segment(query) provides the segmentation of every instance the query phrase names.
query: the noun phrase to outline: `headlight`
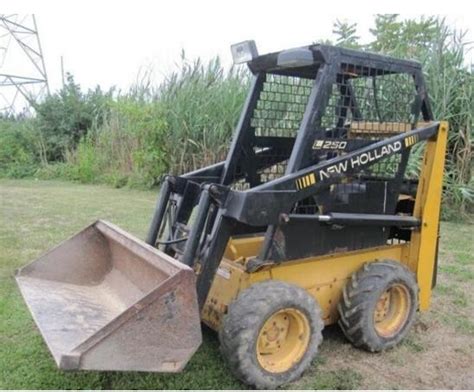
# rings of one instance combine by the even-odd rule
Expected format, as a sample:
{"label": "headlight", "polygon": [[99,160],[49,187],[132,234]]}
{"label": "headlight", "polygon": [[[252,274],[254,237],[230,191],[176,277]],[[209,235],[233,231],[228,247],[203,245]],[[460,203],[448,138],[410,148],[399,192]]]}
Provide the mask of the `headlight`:
{"label": "headlight", "polygon": [[231,45],[231,50],[234,64],[240,64],[245,63],[252,60],[259,55],[258,53],[255,41],[251,40],[247,40],[249,41],[245,41],[235,44]]}

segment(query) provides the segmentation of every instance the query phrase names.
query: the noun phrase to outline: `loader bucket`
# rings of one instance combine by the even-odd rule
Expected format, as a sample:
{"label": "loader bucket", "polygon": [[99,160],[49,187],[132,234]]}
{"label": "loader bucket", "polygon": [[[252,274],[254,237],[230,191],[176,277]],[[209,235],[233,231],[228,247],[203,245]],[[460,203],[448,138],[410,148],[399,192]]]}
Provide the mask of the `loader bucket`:
{"label": "loader bucket", "polygon": [[18,271],[16,278],[22,294],[58,366],[63,369],[112,370],[175,372],[182,370],[202,342],[199,312],[197,303],[194,272],[190,268],[111,224],[104,221],[98,221]]}

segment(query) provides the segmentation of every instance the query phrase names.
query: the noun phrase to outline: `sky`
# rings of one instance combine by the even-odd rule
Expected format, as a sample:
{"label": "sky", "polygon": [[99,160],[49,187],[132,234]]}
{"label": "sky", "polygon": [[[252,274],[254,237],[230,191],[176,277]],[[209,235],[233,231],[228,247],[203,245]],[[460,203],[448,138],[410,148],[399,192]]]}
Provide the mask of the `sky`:
{"label": "sky", "polygon": [[[226,65],[231,65],[230,44],[253,38],[261,54],[282,49],[309,44],[317,40],[332,38],[333,22],[338,19],[359,23],[358,34],[364,43],[370,41],[370,33],[375,13],[400,12],[402,17],[417,17],[428,9],[431,14],[440,14],[447,17],[448,21],[461,29],[470,29],[468,39],[474,41],[474,20],[472,11],[465,1],[457,6],[452,2],[437,8],[433,1],[419,0],[415,2],[402,0],[397,2],[398,10],[371,6],[369,1],[351,2],[353,8],[346,8],[344,2],[327,2],[312,0],[273,1],[261,0],[217,1],[211,0],[189,1],[180,0],[168,1],[103,1],[42,1],[2,0],[2,13],[35,14],[51,89],[53,91],[61,87],[61,57],[63,58],[64,70],[73,74],[77,82],[84,88],[92,88],[99,84],[106,89],[113,86],[126,90],[147,69],[153,69],[153,79],[157,84],[167,74],[174,70],[183,49],[190,60],[198,56],[207,60],[218,54]],[[17,54],[10,46],[0,72],[10,71],[28,73],[20,50]]]}

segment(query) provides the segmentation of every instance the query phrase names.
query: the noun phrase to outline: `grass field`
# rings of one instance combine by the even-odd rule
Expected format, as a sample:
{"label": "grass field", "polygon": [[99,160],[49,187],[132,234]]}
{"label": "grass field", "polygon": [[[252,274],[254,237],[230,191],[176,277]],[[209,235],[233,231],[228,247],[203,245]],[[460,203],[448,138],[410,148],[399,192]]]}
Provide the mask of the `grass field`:
{"label": "grass field", "polygon": [[[211,330],[204,329],[204,342],[183,373],[176,375],[161,375],[140,373],[90,372],[67,373],[58,371],[22,300],[13,278],[14,270],[35,258],[52,246],[73,234],[99,217],[111,221],[143,239],[148,226],[156,196],[154,192],[123,190],[58,182],[0,180],[0,389],[240,389],[245,387],[233,378],[221,359],[215,334]],[[474,299],[474,226],[466,224],[443,223],[441,229],[442,237],[439,262],[439,277],[431,311],[419,315],[414,327],[403,344],[385,353],[371,354],[357,350],[347,343],[337,327],[327,328],[318,358],[303,378],[287,387],[298,389],[404,388],[409,389],[474,388]]]}

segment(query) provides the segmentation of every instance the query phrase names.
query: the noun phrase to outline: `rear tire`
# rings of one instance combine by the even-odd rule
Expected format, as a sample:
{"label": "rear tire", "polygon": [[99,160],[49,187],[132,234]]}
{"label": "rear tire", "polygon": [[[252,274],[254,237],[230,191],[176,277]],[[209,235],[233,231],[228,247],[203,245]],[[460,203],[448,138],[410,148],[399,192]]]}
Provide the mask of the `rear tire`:
{"label": "rear tire", "polygon": [[338,306],[340,318],[339,324],[345,335],[354,346],[359,347],[371,352],[376,352],[392,348],[402,340],[407,334],[414,321],[415,315],[418,308],[418,288],[414,274],[402,264],[392,261],[380,261],[366,264],[353,275],[343,290],[343,296]]}
{"label": "rear tire", "polygon": [[273,389],[299,378],[303,372],[310,364],[317,353],[318,347],[322,340],[321,331],[323,327],[320,308],[314,299],[303,289],[297,286],[280,281],[266,281],[254,285],[240,293],[237,299],[231,303],[224,319],[219,335],[221,350],[235,376],[245,383],[260,389],[267,388]]}

